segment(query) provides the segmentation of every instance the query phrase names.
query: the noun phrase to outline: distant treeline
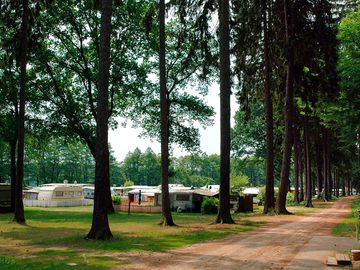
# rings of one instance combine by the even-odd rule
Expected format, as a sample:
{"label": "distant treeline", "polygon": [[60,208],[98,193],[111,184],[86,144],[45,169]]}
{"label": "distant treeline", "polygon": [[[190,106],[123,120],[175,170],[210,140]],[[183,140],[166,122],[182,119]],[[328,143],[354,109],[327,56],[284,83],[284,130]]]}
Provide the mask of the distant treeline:
{"label": "distant treeline", "polygon": [[[75,181],[79,183],[94,183],[94,160],[86,145],[76,140],[67,140],[63,138],[40,139],[29,136],[27,140],[26,148],[25,179],[25,185],[38,185],[55,182],[62,182],[67,179],[71,184]],[[128,152],[124,160],[120,162],[116,160],[112,152],[110,154],[110,163],[111,185],[122,185],[126,182],[138,185],[159,185],[161,181],[160,178],[160,155],[156,153],[150,148],[143,152],[137,148],[132,152]],[[219,184],[219,170],[220,162],[219,155],[193,154],[174,158],[176,157],[171,158],[170,179],[170,183],[179,183],[189,186],[203,186],[209,184]],[[263,166],[263,159],[251,156],[243,159],[235,158],[232,159],[232,175],[237,176],[242,175],[247,177],[249,184],[254,185],[264,185]],[[9,148],[6,143],[0,143],[0,182],[10,182],[10,159]]]}

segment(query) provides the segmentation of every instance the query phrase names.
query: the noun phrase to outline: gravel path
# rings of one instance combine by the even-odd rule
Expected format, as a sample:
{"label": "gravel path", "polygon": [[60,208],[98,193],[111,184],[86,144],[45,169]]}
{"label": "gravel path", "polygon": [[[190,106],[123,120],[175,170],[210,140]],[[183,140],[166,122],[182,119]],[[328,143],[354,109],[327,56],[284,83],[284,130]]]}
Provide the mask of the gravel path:
{"label": "gravel path", "polygon": [[316,213],[306,216],[276,216],[270,217],[270,224],[251,232],[234,235],[220,240],[190,246],[163,253],[141,253],[128,257],[129,264],[122,268],[116,269],[170,269],[175,270],[208,269],[244,269],[248,270],[257,269],[289,269],[293,270],[308,269],[333,269],[325,265],[327,257],[332,256],[337,252],[342,252],[354,248],[357,244],[355,240],[350,238],[331,236],[331,229],[350,213],[350,206],[354,196],[340,199],[332,204],[332,207],[323,209]]}

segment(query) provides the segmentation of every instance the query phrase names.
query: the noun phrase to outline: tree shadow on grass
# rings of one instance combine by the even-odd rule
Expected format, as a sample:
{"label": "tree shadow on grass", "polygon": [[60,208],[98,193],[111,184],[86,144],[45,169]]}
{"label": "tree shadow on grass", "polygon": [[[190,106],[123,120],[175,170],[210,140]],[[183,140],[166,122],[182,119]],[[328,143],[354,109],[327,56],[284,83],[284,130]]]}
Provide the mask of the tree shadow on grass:
{"label": "tree shadow on grass", "polygon": [[6,242],[10,243],[15,240],[21,241],[26,245],[31,245],[51,247],[65,247],[71,249],[80,249],[101,250],[121,252],[136,251],[165,251],[183,246],[222,238],[237,233],[254,229],[257,224],[251,223],[246,223],[247,225],[238,225],[237,227],[210,229],[196,229],[192,231],[183,231],[188,228],[179,226],[174,230],[164,233],[157,232],[153,234],[151,231],[141,234],[141,232],[118,232],[114,231],[114,238],[108,241],[83,240],[90,227],[86,229],[82,228],[72,228],[59,226],[55,227],[31,227],[16,229],[1,234],[1,238],[5,239]]}

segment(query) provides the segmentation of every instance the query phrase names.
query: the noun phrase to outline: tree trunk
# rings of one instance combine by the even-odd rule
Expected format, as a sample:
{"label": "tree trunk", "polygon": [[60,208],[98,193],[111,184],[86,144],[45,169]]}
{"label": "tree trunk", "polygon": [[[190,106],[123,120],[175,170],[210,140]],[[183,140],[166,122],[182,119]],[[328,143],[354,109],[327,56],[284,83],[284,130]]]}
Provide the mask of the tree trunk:
{"label": "tree trunk", "polygon": [[298,128],[294,129],[294,201],[297,205],[299,202],[299,177],[300,157],[300,150],[299,137],[300,137],[299,133],[300,133]]}
{"label": "tree trunk", "polygon": [[346,194],[345,190],[346,186],[345,182],[349,174],[349,172],[346,172],[341,175],[341,178],[342,182],[341,180],[342,185],[341,190],[341,196],[345,197],[346,195]]}
{"label": "tree trunk", "polygon": [[310,142],[310,138],[311,138],[308,121],[308,117],[307,114],[304,118],[304,134],[305,146],[306,166],[306,202],[305,207],[313,207],[312,200],[312,184],[311,165],[311,152],[310,147],[311,149]]}
{"label": "tree trunk", "polygon": [[166,54],[165,17],[165,0],[159,0],[159,19],[160,25],[159,40],[160,44],[159,49],[159,57],[160,87],[161,126],[161,179],[162,201],[162,216],[160,224],[166,226],[174,226],[175,224],[173,220],[170,207],[169,186],[169,117],[169,109],[170,105],[169,100],[169,94],[167,90],[166,71]]}
{"label": "tree trunk", "polygon": [[316,146],[315,144],[316,157],[317,173],[317,191],[318,199],[322,192],[323,186],[322,166],[321,151],[321,143],[319,134],[316,134],[315,137]]}
{"label": "tree trunk", "polygon": [[274,211],[275,204],[274,199],[274,157],[273,134],[273,109],[271,89],[271,75],[270,52],[270,47],[269,33],[268,12],[268,0],[263,0],[263,16],[264,38],[264,59],[265,65],[264,76],[265,80],[264,84],[265,96],[264,103],[266,119],[265,118],[266,124],[266,169],[265,167],[266,183],[265,197],[264,208],[264,214],[271,213]]}
{"label": "tree trunk", "polygon": [[25,128],[25,108],[26,86],[26,71],[27,61],[28,39],[28,31],[29,11],[28,0],[23,0],[22,2],[23,12],[22,16],[21,35],[21,39],[20,58],[20,81],[19,104],[18,133],[17,159],[16,186],[15,206],[14,221],[21,224],[25,224],[25,219],[23,201],[23,189],[24,167],[24,150]]}
{"label": "tree trunk", "polygon": [[328,173],[329,181],[329,198],[331,199],[333,195],[334,190],[333,187],[333,182],[332,171],[331,164],[329,161],[329,175]]}
{"label": "tree trunk", "polygon": [[328,167],[329,163],[328,165],[328,138],[326,129],[324,129],[323,134],[323,162],[324,184],[324,192],[323,197],[324,201],[328,201],[329,199],[329,182],[328,177],[329,179],[328,172],[329,172]]}
{"label": "tree trunk", "polygon": [[[347,196],[351,196],[351,171],[349,170],[347,174]],[[345,179],[344,180],[345,182]]]}
{"label": "tree trunk", "polygon": [[16,189],[16,154],[17,136],[14,140],[10,141],[10,159],[11,163],[10,167],[11,177],[11,206],[10,211],[13,212],[15,211],[15,207]]}
{"label": "tree trunk", "polygon": [[304,201],[304,162],[303,153],[304,155],[303,147],[300,135],[299,137],[299,165],[300,183],[300,199],[299,197],[300,202],[303,201]]}
{"label": "tree trunk", "polygon": [[291,18],[292,17],[291,12],[290,0],[284,0],[285,27],[286,35],[286,45],[288,50],[287,61],[287,75],[286,82],[285,105],[285,132],[283,142],[283,153],[280,180],[279,190],[276,202],[276,207],[275,211],[279,214],[289,214],[286,208],[286,197],[288,189],[289,182],[290,166],[291,155],[292,141],[292,127],[293,107],[294,85],[294,53],[292,27],[293,29]]}
{"label": "tree trunk", "polygon": [[[113,213],[115,212],[114,207],[112,201],[110,186],[110,172],[108,172],[109,178],[108,176],[106,185],[110,187],[109,188],[108,190],[105,190],[105,201],[107,201],[108,209],[108,213]],[[96,164],[97,155],[96,157],[96,143],[93,142],[97,140],[93,140],[89,138],[85,140],[95,161]],[[110,171],[110,166],[108,166],[108,170]],[[107,155],[110,156],[110,155],[109,151]]]}
{"label": "tree trunk", "polygon": [[220,58],[220,129],[221,136],[220,149],[220,197],[218,214],[216,219],[216,223],[234,223],[230,211],[230,113],[231,109],[230,106],[231,84],[230,71],[230,48],[229,11],[229,0],[220,0],[219,10]]}
{"label": "tree trunk", "polygon": [[110,192],[109,169],[108,129],[108,119],[109,115],[108,100],[108,94],[110,66],[110,45],[111,27],[112,5],[112,0],[102,0],[101,7],[101,19],[100,40],[99,63],[98,86],[97,108],[96,145],[96,150],[95,185],[94,204],[93,213],[92,226],[86,238],[91,239],[107,240],[113,237],[110,229],[108,219],[108,203],[102,203],[106,200],[108,192]]}
{"label": "tree trunk", "polygon": [[339,168],[337,168],[334,173],[335,192],[335,196],[338,197],[339,197]]}

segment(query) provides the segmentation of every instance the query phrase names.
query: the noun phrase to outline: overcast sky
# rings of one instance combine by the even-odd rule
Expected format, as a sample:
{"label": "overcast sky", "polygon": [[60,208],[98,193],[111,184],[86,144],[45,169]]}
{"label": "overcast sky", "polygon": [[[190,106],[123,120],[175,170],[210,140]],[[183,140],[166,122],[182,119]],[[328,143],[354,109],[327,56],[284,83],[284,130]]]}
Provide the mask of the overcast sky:
{"label": "overcast sky", "polygon": [[[128,152],[132,152],[137,146],[141,151],[145,151],[148,147],[152,148],[155,153],[160,153],[160,144],[154,140],[152,141],[147,138],[139,138],[139,134],[141,133],[141,129],[136,129],[132,128],[130,122],[126,128],[120,126],[115,130],[109,130],[109,141],[116,157],[118,161],[122,161]],[[201,145],[200,146],[201,150],[209,154],[219,154],[220,150],[220,111],[219,88],[219,84],[215,83],[209,88],[209,94],[205,98],[206,103],[214,108],[216,113],[214,120],[214,125],[200,130],[201,137],[200,140]],[[231,104],[232,126],[234,123],[233,116],[238,107],[233,96],[231,98]],[[176,157],[187,154],[187,152],[183,151],[179,148],[175,146],[174,150],[174,154]]]}

